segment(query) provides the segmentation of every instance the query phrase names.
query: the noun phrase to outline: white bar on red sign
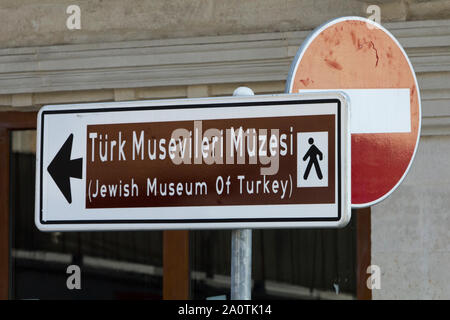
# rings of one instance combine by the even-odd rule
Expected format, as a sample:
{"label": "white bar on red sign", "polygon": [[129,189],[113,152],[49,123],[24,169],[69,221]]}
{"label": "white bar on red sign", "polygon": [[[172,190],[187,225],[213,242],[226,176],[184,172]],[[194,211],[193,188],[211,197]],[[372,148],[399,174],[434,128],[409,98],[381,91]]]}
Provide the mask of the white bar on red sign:
{"label": "white bar on red sign", "polygon": [[316,92],[334,90],[344,91],[350,97],[351,122],[350,129],[352,134],[375,133],[394,133],[411,132],[410,99],[410,92],[409,88],[399,88],[397,89],[387,88],[381,89],[330,89],[326,90],[320,89],[299,90],[300,93],[309,92]]}

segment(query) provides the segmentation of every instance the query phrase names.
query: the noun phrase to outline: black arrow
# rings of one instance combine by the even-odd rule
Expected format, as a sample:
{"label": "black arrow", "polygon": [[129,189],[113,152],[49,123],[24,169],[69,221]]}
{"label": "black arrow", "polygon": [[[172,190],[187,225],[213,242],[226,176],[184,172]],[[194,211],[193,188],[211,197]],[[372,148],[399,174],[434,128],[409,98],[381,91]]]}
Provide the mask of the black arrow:
{"label": "black arrow", "polygon": [[70,183],[70,177],[81,179],[82,177],[82,158],[70,160],[71,153],[73,140],[73,134],[70,134],[69,136],[48,167],[47,170],[66,199],[70,204],[72,201]]}

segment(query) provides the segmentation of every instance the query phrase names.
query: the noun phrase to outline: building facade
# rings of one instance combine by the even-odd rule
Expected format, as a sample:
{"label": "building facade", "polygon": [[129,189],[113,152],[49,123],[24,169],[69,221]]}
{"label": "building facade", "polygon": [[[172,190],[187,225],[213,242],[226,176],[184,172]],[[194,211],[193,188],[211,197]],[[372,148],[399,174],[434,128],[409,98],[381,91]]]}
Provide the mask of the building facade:
{"label": "building facade", "polygon": [[[31,289],[38,276],[45,275],[61,292],[65,290],[68,264],[81,264],[90,288],[99,294],[69,292],[66,297],[160,298],[164,297],[201,298],[226,295],[229,267],[229,232],[186,232],[39,234],[33,225],[34,168],[36,112],[42,105],[93,102],[228,96],[239,86],[248,86],[257,94],[283,93],[289,67],[300,45],[312,30],[330,19],[343,16],[370,16],[379,11],[382,25],[395,35],[406,51],[417,74],[422,100],[422,131],[416,158],[404,182],[389,198],[367,210],[353,212],[352,222],[345,230],[333,231],[258,231],[254,233],[254,297],[312,298],[435,299],[450,299],[450,166],[447,159],[450,154],[450,1],[397,0],[393,1],[296,0],[228,1],[211,0],[175,1],[152,0],[108,1],[94,0],[64,1],[3,0],[0,4],[0,126],[2,155],[0,161],[0,211],[1,217],[0,276],[1,298],[52,298],[60,291]],[[379,287],[368,290],[366,282],[371,274],[366,271],[370,265],[378,266],[380,273]]]}

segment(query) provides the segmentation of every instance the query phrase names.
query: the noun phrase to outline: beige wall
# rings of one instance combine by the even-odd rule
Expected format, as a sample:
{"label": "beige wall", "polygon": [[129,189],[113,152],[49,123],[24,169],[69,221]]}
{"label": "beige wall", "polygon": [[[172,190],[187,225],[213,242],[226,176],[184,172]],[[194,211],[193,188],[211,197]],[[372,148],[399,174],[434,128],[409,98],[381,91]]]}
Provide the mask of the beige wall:
{"label": "beige wall", "polygon": [[450,299],[450,293],[450,144],[450,135],[441,136],[422,136],[414,163],[409,173],[402,184],[391,196],[381,203],[372,207],[372,263],[381,267],[381,290],[373,290],[373,299]]}
{"label": "beige wall", "polygon": [[[128,40],[157,39],[213,35],[240,34],[283,31],[308,30],[332,18],[348,15],[368,16],[366,9],[369,4],[380,5],[382,22],[445,18],[450,7],[450,1],[436,0],[432,1],[412,0],[381,1],[343,0],[226,0],[169,0],[126,0],[1,0],[0,5],[0,48],[12,47],[103,42]],[[66,28],[66,7],[75,3],[81,7],[81,30],[71,31]]]}

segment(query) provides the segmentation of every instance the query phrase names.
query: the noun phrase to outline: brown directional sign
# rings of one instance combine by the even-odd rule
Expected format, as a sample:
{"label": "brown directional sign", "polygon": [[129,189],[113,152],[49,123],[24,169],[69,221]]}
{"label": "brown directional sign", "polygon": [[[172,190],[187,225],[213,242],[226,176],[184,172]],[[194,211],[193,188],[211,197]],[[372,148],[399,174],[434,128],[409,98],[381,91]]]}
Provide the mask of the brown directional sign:
{"label": "brown directional sign", "polygon": [[349,137],[347,125],[347,104],[344,96],[335,91],[316,95],[291,95],[163,101],[44,107],[39,114],[39,135],[37,167],[38,188],[36,214],[36,225],[43,230],[101,230],[263,227],[329,227],[345,225],[349,218],[348,175]]}
{"label": "brown directional sign", "polygon": [[[217,129],[224,133],[220,138],[225,140],[227,128],[242,128],[242,141],[236,133],[237,144],[233,146],[231,161],[221,161],[219,140],[217,144],[219,153],[216,161],[209,165],[205,164],[203,154],[210,155],[209,148],[213,146],[211,139],[202,144],[203,138],[199,135],[195,137],[195,121],[173,121],[169,122],[102,125],[87,125],[87,137],[94,135],[103,139],[87,139],[86,176],[86,208],[193,206],[241,205],[260,204],[292,204],[335,203],[335,166],[329,167],[329,178],[327,186],[319,189],[311,187],[303,189],[293,188],[291,182],[296,180],[295,171],[298,156],[293,146],[294,135],[293,128],[300,128],[307,132],[326,132],[331,142],[335,140],[336,115],[312,116],[224,119],[198,121],[204,130]],[[270,163],[264,167],[279,167],[274,175],[261,175],[260,171],[261,165],[250,164],[248,149],[255,152],[255,160],[259,162],[258,155],[266,151],[271,143],[270,139],[272,123],[276,123],[278,138],[272,140],[285,154],[278,157],[267,157]],[[192,159],[188,155],[186,163],[174,164],[168,152],[172,131],[182,128],[194,133],[193,138],[188,140],[176,139],[177,152],[179,157],[183,151],[193,155]],[[233,181],[233,186],[221,193],[215,191],[218,176],[225,177],[230,176]],[[328,162],[335,163],[335,144],[328,144]],[[236,162],[241,150],[241,140],[244,159],[242,165]],[[102,161],[100,155],[101,144],[106,160]],[[255,135],[246,134],[248,129],[257,130]],[[119,150],[119,136],[124,148]],[[201,159],[195,163],[195,152]],[[267,131],[262,135],[257,134],[263,130]],[[119,152],[124,152],[120,160]],[[222,153],[227,152],[226,145]]]}

